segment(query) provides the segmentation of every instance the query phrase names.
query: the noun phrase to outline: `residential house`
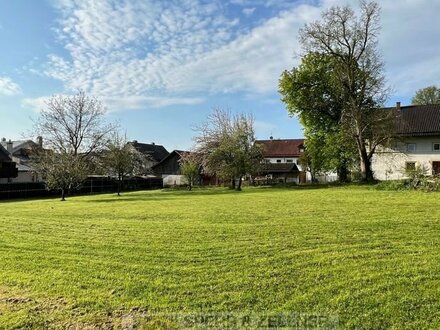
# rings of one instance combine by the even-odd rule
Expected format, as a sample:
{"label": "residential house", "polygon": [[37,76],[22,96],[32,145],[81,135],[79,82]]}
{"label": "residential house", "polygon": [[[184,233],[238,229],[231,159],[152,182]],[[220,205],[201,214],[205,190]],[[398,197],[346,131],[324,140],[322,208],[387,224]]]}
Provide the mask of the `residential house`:
{"label": "residential house", "polygon": [[273,139],[272,137],[268,140],[258,140],[254,143],[261,146],[263,154],[263,161],[260,172],[255,178],[257,180],[265,180],[272,183],[305,183],[308,179],[306,170],[302,168],[299,160],[305,149],[304,144],[304,139]]}
{"label": "residential house", "polygon": [[406,176],[405,172],[420,168],[428,174],[440,174],[440,105],[422,105],[400,106],[400,102],[397,102],[396,107],[385,109],[397,112],[396,127],[396,134],[397,140],[391,147],[383,148],[377,151],[373,157],[372,162],[372,167],[375,177],[380,180],[401,179]]}
{"label": "residential house", "polygon": [[140,143],[136,140],[127,143],[130,145],[140,154],[144,156],[142,162],[143,173],[140,174],[150,174],[152,167],[160,162],[169,155],[169,153],[164,146],[155,144],[154,142],[150,144],[144,143]]}
{"label": "residential house", "polygon": [[9,155],[9,154],[5,148],[0,144],[0,183],[6,183],[13,178],[17,177],[18,173],[17,167],[15,162],[13,162]]}
{"label": "residential house", "polygon": [[16,163],[18,174],[16,177],[6,180],[2,180],[1,183],[4,183],[4,181],[16,183],[41,182],[42,178],[35,169],[32,164],[31,157],[33,150],[38,147],[42,147],[42,138],[38,137],[36,142],[29,140],[19,140],[15,141],[7,140],[4,137],[0,142],[0,144],[7,152],[12,161]]}

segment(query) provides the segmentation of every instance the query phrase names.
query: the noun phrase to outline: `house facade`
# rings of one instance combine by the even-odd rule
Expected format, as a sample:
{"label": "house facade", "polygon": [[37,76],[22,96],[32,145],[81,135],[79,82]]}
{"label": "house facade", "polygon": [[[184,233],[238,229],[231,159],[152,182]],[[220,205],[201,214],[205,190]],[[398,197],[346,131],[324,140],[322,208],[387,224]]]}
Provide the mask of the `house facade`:
{"label": "house facade", "polygon": [[261,169],[254,179],[257,181],[265,181],[269,183],[305,183],[308,179],[306,171],[302,168],[299,160],[304,152],[304,139],[273,139],[272,137],[268,140],[258,140],[254,143],[262,148],[263,157],[263,161],[261,165]]}
{"label": "house facade", "polygon": [[421,105],[401,106],[398,102],[394,110],[397,110],[397,115],[396,130],[397,138],[391,147],[383,148],[375,153],[372,160],[372,168],[376,179],[381,180],[393,180],[405,178],[407,171],[411,171],[416,169],[420,169],[429,175],[435,175],[440,174],[440,105]]}
{"label": "house facade", "polygon": [[42,147],[42,140],[40,136],[36,142],[29,140],[19,140],[15,141],[7,140],[4,138],[1,139],[0,144],[4,150],[6,150],[8,155],[12,161],[16,163],[17,170],[18,172],[16,177],[12,177],[0,179],[0,183],[23,183],[40,182],[42,181],[42,177],[36,170],[32,164],[31,157],[33,150],[38,147]]}
{"label": "house facade", "polygon": [[9,154],[5,148],[0,144],[0,183],[3,183],[3,181],[8,182],[13,178],[16,178],[18,174],[18,170],[15,162],[13,162],[9,155]]}

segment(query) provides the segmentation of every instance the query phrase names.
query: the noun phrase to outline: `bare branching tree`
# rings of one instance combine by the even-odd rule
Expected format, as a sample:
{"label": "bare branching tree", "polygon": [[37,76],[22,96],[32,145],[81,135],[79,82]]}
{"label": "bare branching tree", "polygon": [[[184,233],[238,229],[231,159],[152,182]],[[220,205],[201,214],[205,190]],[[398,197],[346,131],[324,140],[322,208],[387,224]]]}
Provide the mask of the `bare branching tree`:
{"label": "bare branching tree", "polygon": [[46,108],[41,110],[39,118],[35,122],[35,129],[44,139],[44,146],[49,149],[62,153],[69,153],[75,155],[81,155],[81,157],[88,157],[91,153],[96,152],[104,148],[110,134],[115,128],[115,124],[107,124],[104,120],[105,110],[101,102],[96,98],[88,96],[82,90],[78,94],[70,96],[58,95],[53,97],[47,101]]}
{"label": "bare branching tree", "polygon": [[67,193],[73,189],[78,188],[87,176],[88,172],[88,164],[81,159],[81,158],[70,153],[61,153],[50,150],[38,150],[38,154],[36,154],[36,165],[40,173],[42,173],[46,186],[48,190],[59,190],[61,193],[61,200],[64,201]]}
{"label": "bare branching tree", "polygon": [[76,187],[84,180],[92,166],[93,161],[106,144],[110,133],[115,129],[116,125],[106,123],[104,119],[104,108],[100,101],[95,98],[88,96],[81,90],[78,94],[71,96],[54,96],[47,101],[46,108],[41,111],[40,115],[34,123],[35,135],[42,136],[44,143],[44,148],[36,158],[36,165],[45,177],[48,189],[59,189],[62,195],[64,201],[66,192]]}
{"label": "bare branching tree", "polygon": [[360,1],[361,13],[358,17],[350,6],[343,7],[335,6],[324,12],[321,20],[307,25],[300,31],[300,40],[306,52],[316,52],[330,56],[334,59],[337,81],[341,88],[344,102],[342,111],[341,124],[353,138],[357,146],[363,179],[367,181],[373,180],[373,173],[371,167],[371,159],[377,147],[389,141],[394,133],[391,128],[395,113],[391,111],[377,111],[384,103],[390,91],[386,86],[383,71],[383,63],[377,50],[378,37],[380,29],[380,8],[376,2]]}

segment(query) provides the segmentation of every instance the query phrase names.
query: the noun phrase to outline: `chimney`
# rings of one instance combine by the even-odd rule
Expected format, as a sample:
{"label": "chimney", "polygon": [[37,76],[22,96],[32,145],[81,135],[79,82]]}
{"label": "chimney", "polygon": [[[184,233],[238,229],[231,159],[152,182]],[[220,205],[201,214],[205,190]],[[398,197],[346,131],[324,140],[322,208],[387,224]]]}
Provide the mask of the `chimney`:
{"label": "chimney", "polygon": [[9,138],[9,140],[6,144],[6,148],[9,153],[12,154],[13,144],[11,140]]}
{"label": "chimney", "polygon": [[399,101],[400,102],[396,102],[396,108],[399,113],[401,109],[401,102]]}
{"label": "chimney", "polygon": [[37,139],[37,143],[40,148],[42,148],[43,144],[43,140],[42,136],[38,136]]}
{"label": "chimney", "polygon": [[152,145],[155,145],[155,142],[151,142]]}

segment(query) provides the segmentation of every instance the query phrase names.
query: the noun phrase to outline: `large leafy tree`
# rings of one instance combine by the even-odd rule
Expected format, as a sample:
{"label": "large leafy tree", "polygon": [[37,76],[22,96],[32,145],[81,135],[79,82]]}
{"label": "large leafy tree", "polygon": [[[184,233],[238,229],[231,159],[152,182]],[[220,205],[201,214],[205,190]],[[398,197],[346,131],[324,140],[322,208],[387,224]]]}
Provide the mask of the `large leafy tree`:
{"label": "large leafy tree", "polygon": [[[252,117],[244,114],[240,114],[232,116],[230,112],[219,109],[215,109],[208,117],[208,120],[198,128],[198,134],[195,138],[197,154],[201,155],[203,167],[205,171],[216,175],[223,180],[231,182],[232,188],[241,190],[242,179],[247,175],[257,172],[262,158],[261,148],[255,144],[255,136]],[[238,186],[234,185],[238,179]]]}
{"label": "large leafy tree", "polygon": [[279,91],[290,115],[297,115],[305,129],[306,145],[306,152],[303,158],[312,174],[324,171],[337,171],[340,181],[347,181],[348,170],[353,164],[353,158],[356,158],[353,140],[348,138],[343,129],[342,118],[344,102],[342,90],[337,81],[334,59],[329,55],[318,53],[310,53],[302,58],[301,64],[290,71],[283,72],[279,84]]}
{"label": "large leafy tree", "polygon": [[40,170],[45,178],[48,189],[60,189],[64,201],[66,192],[78,186],[85,178],[93,166],[97,153],[103,149],[108,139],[109,134],[114,130],[115,125],[106,123],[104,116],[105,112],[104,107],[98,99],[88,96],[82,90],[75,95],[67,96],[54,96],[46,103],[46,107],[40,111],[40,115],[34,123],[36,135],[43,137],[45,149],[36,156],[36,165]]}
{"label": "large leafy tree", "polygon": [[429,86],[418,90],[415,95],[412,99],[412,104],[416,105],[433,104],[440,104],[440,88],[437,88],[439,87],[432,85],[434,86]]}
{"label": "large leafy tree", "polygon": [[391,111],[380,111],[388,95],[388,89],[385,85],[383,70],[383,64],[377,50],[377,44],[380,27],[380,9],[377,3],[360,1],[360,15],[356,14],[352,8],[348,6],[341,7],[335,6],[324,12],[321,20],[307,25],[300,31],[300,41],[306,53],[320,53],[332,58],[334,76],[332,80],[341,96],[342,105],[341,124],[346,135],[352,139],[356,146],[363,180],[370,181],[374,179],[371,167],[371,159],[375,152],[377,147],[388,142],[393,134],[391,127],[395,114]]}

